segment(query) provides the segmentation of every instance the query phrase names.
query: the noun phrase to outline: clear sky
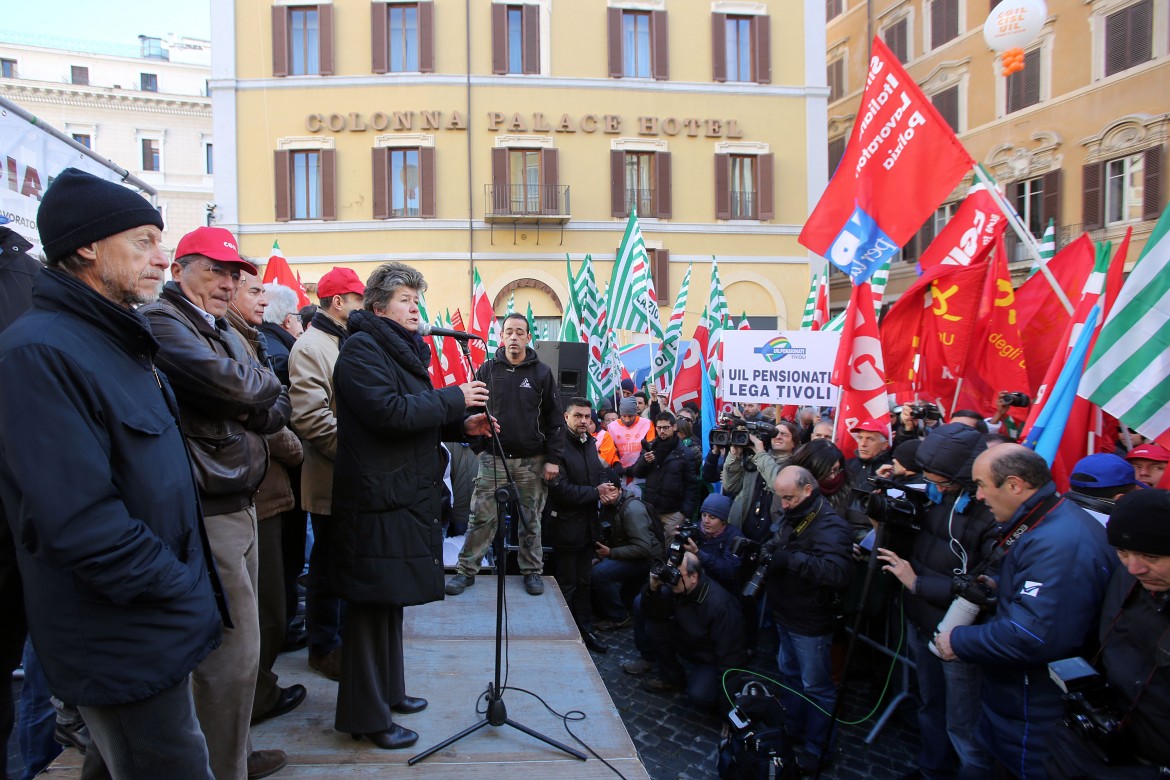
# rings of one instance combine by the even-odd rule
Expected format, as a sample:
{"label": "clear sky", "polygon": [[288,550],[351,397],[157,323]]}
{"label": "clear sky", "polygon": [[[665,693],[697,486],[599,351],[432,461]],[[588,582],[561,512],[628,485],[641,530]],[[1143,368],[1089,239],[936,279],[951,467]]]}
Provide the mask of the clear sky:
{"label": "clear sky", "polygon": [[26,34],[46,35],[90,41],[138,46],[138,35],[164,37],[169,34],[205,39],[210,38],[210,0],[84,0],[0,0],[0,30]]}

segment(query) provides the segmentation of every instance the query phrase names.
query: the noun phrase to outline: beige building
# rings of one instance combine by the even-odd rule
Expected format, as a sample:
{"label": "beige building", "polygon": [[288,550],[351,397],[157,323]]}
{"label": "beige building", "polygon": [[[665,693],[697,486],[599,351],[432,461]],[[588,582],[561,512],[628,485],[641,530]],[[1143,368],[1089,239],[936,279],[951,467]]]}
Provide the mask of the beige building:
{"label": "beige building", "polygon": [[139,47],[56,38],[51,36],[0,33],[0,95],[126,170],[157,190],[156,202],[167,225],[163,240],[172,248],[183,234],[206,222],[208,204],[212,201],[213,153],[211,101],[206,89],[210,70],[210,43],[202,40],[171,37],[165,39],[140,36]]}
{"label": "beige building", "polygon": [[[1170,0],[1048,0],[1046,19],[1038,36],[1025,47],[1025,69],[1004,79],[996,55],[983,40],[983,23],[998,0],[826,0],[829,169],[840,159],[860,103],[871,34],[882,38],[956,131],[969,153],[991,171],[1025,223],[1038,239],[1051,218],[1055,220],[1058,248],[1086,231],[1096,240],[1118,240],[1133,227],[1129,261],[1136,260],[1167,200],[1166,149],[1170,128]],[[962,184],[906,248],[892,272],[886,301],[906,288],[914,278],[913,262],[963,198],[970,182]],[[838,275],[833,285],[833,304],[842,308],[847,298],[847,279]],[[1020,246],[1012,247],[1021,275],[1029,267]]]}
{"label": "beige building", "polygon": [[430,308],[468,311],[475,268],[500,314],[512,292],[520,312],[530,303],[537,318],[559,318],[567,301],[566,253],[575,265],[591,253],[600,280],[607,281],[630,207],[636,207],[651,255],[659,298],[668,314],[689,262],[696,261],[685,333],[689,335],[707,298],[710,257],[717,256],[731,312],[755,317],[757,326],[798,326],[808,286],[808,255],[795,238],[825,182],[824,20],[819,7],[806,16],[800,3],[652,0],[512,0],[499,2],[338,0],[311,5],[279,0],[212,0],[214,57],[211,89],[216,136],[217,223],[238,232],[244,252],[264,259],[275,240],[307,284],[335,265],[352,266],[362,277],[389,258],[417,264],[428,279]]}

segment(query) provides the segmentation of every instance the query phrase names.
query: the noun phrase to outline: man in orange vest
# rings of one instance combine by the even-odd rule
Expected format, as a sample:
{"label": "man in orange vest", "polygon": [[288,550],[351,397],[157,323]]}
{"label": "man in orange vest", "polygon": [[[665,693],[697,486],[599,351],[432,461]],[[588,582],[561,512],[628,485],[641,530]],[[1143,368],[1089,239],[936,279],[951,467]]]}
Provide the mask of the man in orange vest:
{"label": "man in orange vest", "polygon": [[619,420],[610,424],[607,428],[617,448],[621,466],[626,477],[626,486],[640,496],[640,486],[645,480],[634,480],[632,470],[642,451],[642,440],[652,441],[655,436],[653,424],[647,419],[639,416],[636,399],[631,397],[622,399],[619,403]]}

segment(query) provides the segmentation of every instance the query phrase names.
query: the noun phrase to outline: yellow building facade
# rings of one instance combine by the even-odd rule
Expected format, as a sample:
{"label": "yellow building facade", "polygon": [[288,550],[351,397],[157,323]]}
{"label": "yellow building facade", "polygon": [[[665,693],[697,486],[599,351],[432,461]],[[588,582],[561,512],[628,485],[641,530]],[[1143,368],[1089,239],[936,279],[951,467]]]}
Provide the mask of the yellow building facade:
{"label": "yellow building facade", "polygon": [[[1040,33],[1025,46],[1025,70],[1004,78],[997,55],[983,40],[983,23],[1000,0],[826,0],[826,71],[830,92],[827,130],[830,170],[840,158],[860,105],[871,36],[879,36],[904,63],[908,71],[956,131],[970,155],[989,169],[1030,230],[1039,239],[1050,219],[1055,221],[1058,248],[1087,231],[1096,240],[1118,241],[1132,227],[1129,264],[1137,258],[1167,201],[1166,148],[1170,132],[1170,0],[1049,0]],[[886,301],[904,290],[915,278],[913,262],[946,221],[971,184],[969,176],[903,251],[902,261],[893,264]],[[832,285],[835,308],[843,307],[848,297],[848,281],[839,276]],[[1030,265],[1020,247],[1013,247],[1014,270],[1022,279]]]}
{"label": "yellow building facade", "polygon": [[758,326],[798,327],[808,289],[810,256],[795,240],[825,181],[824,15],[799,3],[581,0],[375,2],[347,0],[312,5],[269,0],[213,0],[212,104],[216,138],[216,223],[237,232],[244,253],[264,260],[276,239],[294,271],[309,285],[335,265],[353,267],[363,279],[379,262],[393,259],[415,264],[429,281],[429,308],[468,311],[475,269],[500,314],[512,294],[519,312],[530,304],[537,318],[559,318],[567,302],[566,253],[575,267],[591,253],[600,284],[608,280],[631,206],[638,210],[665,320],[690,262],[695,262],[684,334],[688,335],[707,299],[711,256],[715,255],[732,314],[747,313]]}

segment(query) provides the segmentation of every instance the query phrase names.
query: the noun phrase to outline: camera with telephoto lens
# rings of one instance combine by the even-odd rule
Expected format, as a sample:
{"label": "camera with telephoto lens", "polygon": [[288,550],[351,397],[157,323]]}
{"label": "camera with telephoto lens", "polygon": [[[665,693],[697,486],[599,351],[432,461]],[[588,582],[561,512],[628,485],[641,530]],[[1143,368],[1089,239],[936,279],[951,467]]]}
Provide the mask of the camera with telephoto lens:
{"label": "camera with telephoto lens", "polygon": [[911,404],[910,409],[911,416],[915,419],[919,420],[938,421],[942,420],[942,414],[940,408],[936,405],[932,403],[922,402]]}
{"label": "camera with telephoto lens", "polygon": [[772,558],[773,548],[770,543],[762,544],[743,536],[733,539],[728,548],[728,553],[741,561],[741,566],[745,568],[755,566],[754,572],[742,589],[742,595],[746,598],[753,598],[757,596],[763,587]]}
{"label": "camera with telephoto lens", "polygon": [[671,540],[667,548],[666,559],[662,561],[656,561],[651,565],[650,573],[668,586],[672,587],[678,582],[681,575],[680,569],[687,543],[692,541],[698,544],[701,538],[699,527],[688,521],[680,525]]}
{"label": "camera with telephoto lens", "polygon": [[[970,574],[959,574],[952,579],[951,591],[956,597],[936,628],[936,636],[957,626],[971,625],[977,620],[981,611],[995,601],[996,595],[994,589],[976,577]],[[932,653],[942,658],[932,638],[928,646]]]}
{"label": "camera with telephoto lens", "polygon": [[777,427],[765,421],[747,421],[735,416],[725,414],[720,419],[718,427],[709,431],[709,445],[724,447],[730,446],[751,447],[750,437],[753,434],[764,443],[765,449],[770,449],[771,440],[779,433]]}
{"label": "camera with telephoto lens", "polygon": [[1061,690],[1065,709],[1064,723],[1074,733],[1106,764],[1132,763],[1132,745],[1126,746],[1122,731],[1123,718],[1118,715],[1113,706],[1114,692],[1101,674],[1084,659],[1078,657],[1053,662],[1048,665],[1050,677]]}
{"label": "camera with telephoto lens", "polygon": [[1022,392],[1000,392],[1000,402],[1012,407],[1026,408],[1031,405],[1031,400],[1029,396]]}
{"label": "camera with telephoto lens", "polygon": [[875,476],[868,478],[868,482],[875,487],[871,490],[853,488],[854,492],[858,493],[861,509],[864,515],[880,523],[884,523],[917,531],[921,529],[922,522],[930,505],[930,500],[925,490],[900,484],[891,480]]}

